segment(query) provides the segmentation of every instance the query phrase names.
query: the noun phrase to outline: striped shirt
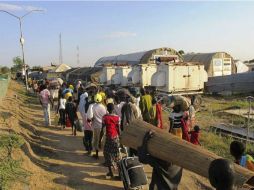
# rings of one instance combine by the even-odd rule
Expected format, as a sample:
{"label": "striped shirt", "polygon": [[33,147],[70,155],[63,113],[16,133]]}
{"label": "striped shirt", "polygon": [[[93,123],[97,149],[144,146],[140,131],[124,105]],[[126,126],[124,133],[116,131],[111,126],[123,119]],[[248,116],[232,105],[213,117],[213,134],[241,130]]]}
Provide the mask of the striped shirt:
{"label": "striped shirt", "polygon": [[171,127],[176,128],[181,128],[182,127],[181,120],[183,118],[183,114],[185,114],[181,111],[178,113],[174,112],[170,113],[169,119],[172,120],[173,124],[173,126]]}

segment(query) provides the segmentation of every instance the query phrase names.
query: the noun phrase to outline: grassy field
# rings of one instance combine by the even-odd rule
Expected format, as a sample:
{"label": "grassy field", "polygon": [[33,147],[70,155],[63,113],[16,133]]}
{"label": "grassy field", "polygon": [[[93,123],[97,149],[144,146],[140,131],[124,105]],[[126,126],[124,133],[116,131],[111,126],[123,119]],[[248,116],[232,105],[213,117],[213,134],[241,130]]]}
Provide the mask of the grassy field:
{"label": "grassy field", "polygon": [[[230,97],[215,97],[207,96],[202,99],[204,99],[202,107],[200,111],[196,115],[196,120],[198,125],[202,128],[201,137],[200,141],[201,141],[202,146],[211,151],[221,156],[232,160],[229,150],[230,143],[234,140],[230,137],[220,136],[213,133],[209,131],[210,127],[221,123],[231,124],[244,126],[246,123],[246,119],[239,116],[232,115],[221,112],[223,110],[233,108],[238,108],[245,109],[249,107],[249,103],[246,101],[245,96],[241,97],[240,96]],[[247,152],[253,152],[253,146],[249,143],[246,148]]]}

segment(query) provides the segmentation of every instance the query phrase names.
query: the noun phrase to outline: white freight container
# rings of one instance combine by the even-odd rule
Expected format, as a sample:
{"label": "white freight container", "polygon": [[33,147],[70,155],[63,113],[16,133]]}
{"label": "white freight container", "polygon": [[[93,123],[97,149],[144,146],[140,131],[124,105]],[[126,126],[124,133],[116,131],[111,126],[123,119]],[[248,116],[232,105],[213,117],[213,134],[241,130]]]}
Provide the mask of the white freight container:
{"label": "white freight container", "polygon": [[100,83],[106,85],[111,85],[112,80],[111,82],[112,77],[115,73],[115,71],[116,67],[114,66],[105,66],[105,68],[104,66],[101,74],[100,77]]}
{"label": "white freight container", "polygon": [[132,71],[129,73],[128,78],[128,84],[131,85],[143,87],[152,85],[151,84],[151,80],[154,73],[156,73],[157,69],[157,65],[155,64],[142,64],[144,65],[139,65],[132,67]]}
{"label": "white freight container", "polygon": [[204,88],[204,83],[207,82],[208,78],[207,73],[204,68],[204,66],[199,63],[190,63],[182,62],[180,63],[164,63],[157,66],[157,71],[152,77],[151,86],[155,86],[157,89],[159,91],[167,93],[180,94],[186,94],[194,92],[201,92]]}
{"label": "white freight container", "polygon": [[213,64],[213,76],[219,76],[230,75],[232,74],[231,70],[232,64],[232,59],[230,58],[215,58],[212,60]]}
{"label": "white freight container", "polygon": [[112,77],[111,84],[116,85],[127,86],[128,84],[128,80],[127,78],[129,73],[131,72],[132,68],[131,66],[117,66],[115,69],[115,73]]}

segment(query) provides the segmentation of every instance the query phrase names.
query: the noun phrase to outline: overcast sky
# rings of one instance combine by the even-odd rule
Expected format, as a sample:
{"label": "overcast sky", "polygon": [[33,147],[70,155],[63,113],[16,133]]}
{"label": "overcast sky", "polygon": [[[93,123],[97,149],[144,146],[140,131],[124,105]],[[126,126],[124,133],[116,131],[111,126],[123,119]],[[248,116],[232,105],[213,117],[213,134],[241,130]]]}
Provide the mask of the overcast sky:
{"label": "overcast sky", "polygon": [[[25,56],[26,60],[29,65],[48,65],[52,62],[58,63],[59,59],[59,33],[62,32],[63,62],[72,66],[77,66],[77,46],[79,46],[80,62],[80,66],[84,66],[93,65],[100,57],[134,52],[148,50],[161,47],[169,47],[178,50],[182,49],[186,52],[206,52],[225,51],[231,54],[236,59],[246,60],[254,58],[254,2],[138,2],[104,2],[0,2],[0,10],[5,10],[20,16],[33,9],[43,9],[45,13],[33,13],[23,19],[23,26],[25,42]],[[13,57],[21,55],[21,50],[19,42],[19,28],[18,21],[5,13],[0,12],[0,65],[4,65],[11,66]]]}

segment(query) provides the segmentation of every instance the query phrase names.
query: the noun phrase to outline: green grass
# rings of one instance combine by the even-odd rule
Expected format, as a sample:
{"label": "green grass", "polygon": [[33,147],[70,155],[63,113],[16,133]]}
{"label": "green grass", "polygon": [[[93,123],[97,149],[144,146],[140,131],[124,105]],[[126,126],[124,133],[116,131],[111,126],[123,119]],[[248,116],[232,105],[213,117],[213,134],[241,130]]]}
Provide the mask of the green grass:
{"label": "green grass", "polygon": [[222,157],[229,159],[233,159],[230,154],[229,149],[230,144],[232,141],[232,139],[227,137],[221,137],[217,135],[210,132],[202,131],[201,137],[200,140],[203,147],[209,150]]}
{"label": "green grass", "polygon": [[[230,154],[230,143],[235,140],[234,139],[230,137],[220,136],[210,132],[202,131],[201,137],[200,140],[203,147],[216,154],[222,157],[226,158],[230,160],[233,160],[233,158]],[[247,144],[246,151],[246,153],[253,155],[254,151],[254,149],[253,144]]]}
{"label": "green grass", "polygon": [[[242,126],[246,124],[246,119],[242,117],[225,113],[218,111],[234,107],[247,108],[249,107],[249,103],[243,98],[239,97],[229,97],[225,99],[221,97],[215,97],[217,98],[209,97],[205,97],[204,105],[201,111],[196,114],[196,120],[198,124],[202,128],[200,141],[203,147],[215,153],[220,156],[228,159],[233,160],[233,158],[230,154],[229,147],[230,149],[230,143],[234,140],[230,137],[225,137],[217,135],[209,131],[209,127],[222,123],[234,124],[235,125]],[[247,145],[246,152],[253,152],[254,148],[252,144]]]}
{"label": "green grass", "polygon": [[240,107],[242,109],[247,109],[249,106],[249,104],[245,98],[235,98],[231,97],[230,99],[228,98],[226,99],[221,97],[214,99],[209,97],[205,97],[204,100],[204,104],[206,105],[207,109],[211,111],[215,111],[227,109],[233,107]]}
{"label": "green grass", "polygon": [[28,177],[29,173],[29,172],[23,169],[21,165],[22,165],[22,160],[15,160],[12,155],[15,149],[17,149],[21,147],[24,143],[24,139],[20,136],[16,134],[12,133],[10,134],[6,134],[0,135],[0,188],[1,190],[5,190],[10,189],[13,184],[18,181],[21,182],[26,183],[26,178]]}

